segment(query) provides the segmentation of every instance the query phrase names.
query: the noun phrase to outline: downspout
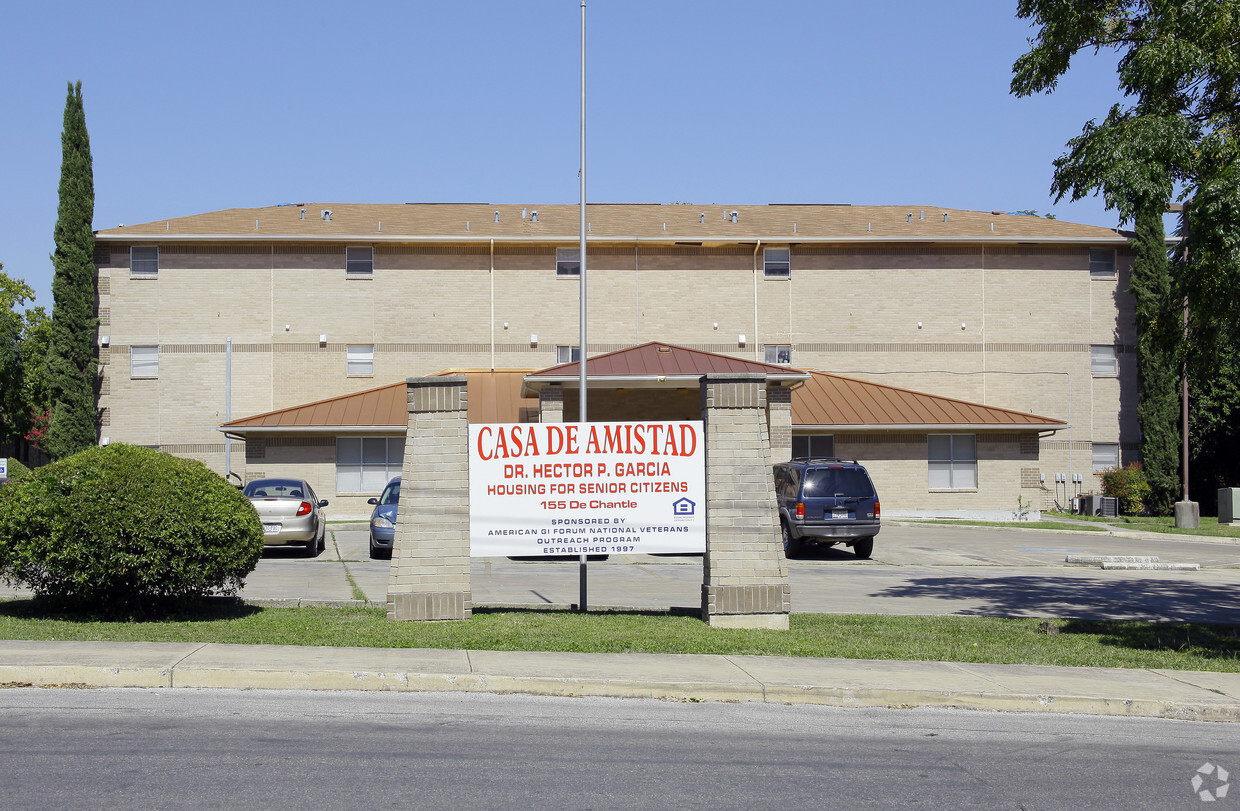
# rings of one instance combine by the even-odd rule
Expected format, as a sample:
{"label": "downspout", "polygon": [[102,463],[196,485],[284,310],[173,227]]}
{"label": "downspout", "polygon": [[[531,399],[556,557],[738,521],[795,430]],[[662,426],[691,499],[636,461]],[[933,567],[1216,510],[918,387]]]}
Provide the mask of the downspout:
{"label": "downspout", "polygon": [[490,248],[490,269],[489,273],[490,287],[490,352],[491,356],[490,365],[491,370],[495,371],[495,317],[494,308],[495,304],[494,293],[494,237],[489,240]]}
{"label": "downspout", "polygon": [[758,300],[757,269],[757,257],[761,244],[760,238],[756,241],[753,259],[753,293],[754,315],[754,331],[752,339],[756,347],[758,340],[758,315],[759,311]]}
{"label": "downspout", "polygon": [[640,305],[640,285],[639,262],[639,247],[635,241],[634,254],[635,286],[635,344],[641,344],[640,331],[640,320],[641,316]]}

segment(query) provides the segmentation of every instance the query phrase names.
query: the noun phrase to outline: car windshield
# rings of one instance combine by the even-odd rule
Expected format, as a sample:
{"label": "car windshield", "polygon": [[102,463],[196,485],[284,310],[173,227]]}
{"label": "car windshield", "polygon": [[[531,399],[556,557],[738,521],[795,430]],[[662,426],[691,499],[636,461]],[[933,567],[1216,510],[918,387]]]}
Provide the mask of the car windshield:
{"label": "car windshield", "polygon": [[295,480],[266,479],[253,481],[247,484],[243,492],[248,498],[305,498],[302,482]]}
{"label": "car windshield", "polygon": [[858,498],[869,498],[875,495],[872,483],[863,471],[855,468],[836,468],[817,468],[806,470],[804,492],[805,497],[830,497],[839,495]]}
{"label": "car windshield", "polygon": [[393,482],[388,485],[381,496],[380,505],[391,505],[398,504],[400,491],[400,482]]}

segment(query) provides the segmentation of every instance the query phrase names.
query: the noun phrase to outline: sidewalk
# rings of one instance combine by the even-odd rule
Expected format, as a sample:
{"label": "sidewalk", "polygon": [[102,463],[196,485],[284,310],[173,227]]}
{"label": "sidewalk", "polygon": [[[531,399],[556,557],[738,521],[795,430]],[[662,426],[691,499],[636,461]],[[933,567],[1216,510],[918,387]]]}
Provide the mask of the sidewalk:
{"label": "sidewalk", "polygon": [[116,643],[0,641],[0,687],[117,687],[470,692],[736,702],[798,703],[853,707],[951,707],[979,710],[1079,713],[1208,721],[1240,721],[1240,674],[1171,671],[744,656],[555,653],[413,649],[338,648],[180,643]]}

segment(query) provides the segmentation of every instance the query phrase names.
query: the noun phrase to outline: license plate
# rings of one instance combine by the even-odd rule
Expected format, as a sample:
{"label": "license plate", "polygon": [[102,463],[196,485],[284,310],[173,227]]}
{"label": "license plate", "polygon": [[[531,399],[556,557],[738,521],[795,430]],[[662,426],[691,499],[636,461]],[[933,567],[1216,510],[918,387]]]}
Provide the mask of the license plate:
{"label": "license plate", "polygon": [[281,530],[281,524],[275,523],[263,523],[263,529],[265,534],[278,534]]}
{"label": "license plate", "polygon": [[836,509],[831,512],[831,519],[849,519],[849,512],[845,510]]}

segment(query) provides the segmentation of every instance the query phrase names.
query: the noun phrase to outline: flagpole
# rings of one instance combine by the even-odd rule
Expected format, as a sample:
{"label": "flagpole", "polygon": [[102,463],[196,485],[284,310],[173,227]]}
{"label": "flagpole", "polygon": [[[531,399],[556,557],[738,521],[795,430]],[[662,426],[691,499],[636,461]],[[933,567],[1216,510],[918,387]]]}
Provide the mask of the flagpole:
{"label": "flagpole", "polygon": [[[579,296],[579,421],[583,428],[587,420],[587,256],[586,240],[588,226],[586,209],[586,1],[581,1],[581,53],[580,144],[580,167],[579,172],[580,190],[579,257],[580,261]],[[584,613],[587,609],[587,555],[583,550],[579,557],[579,610]]]}

